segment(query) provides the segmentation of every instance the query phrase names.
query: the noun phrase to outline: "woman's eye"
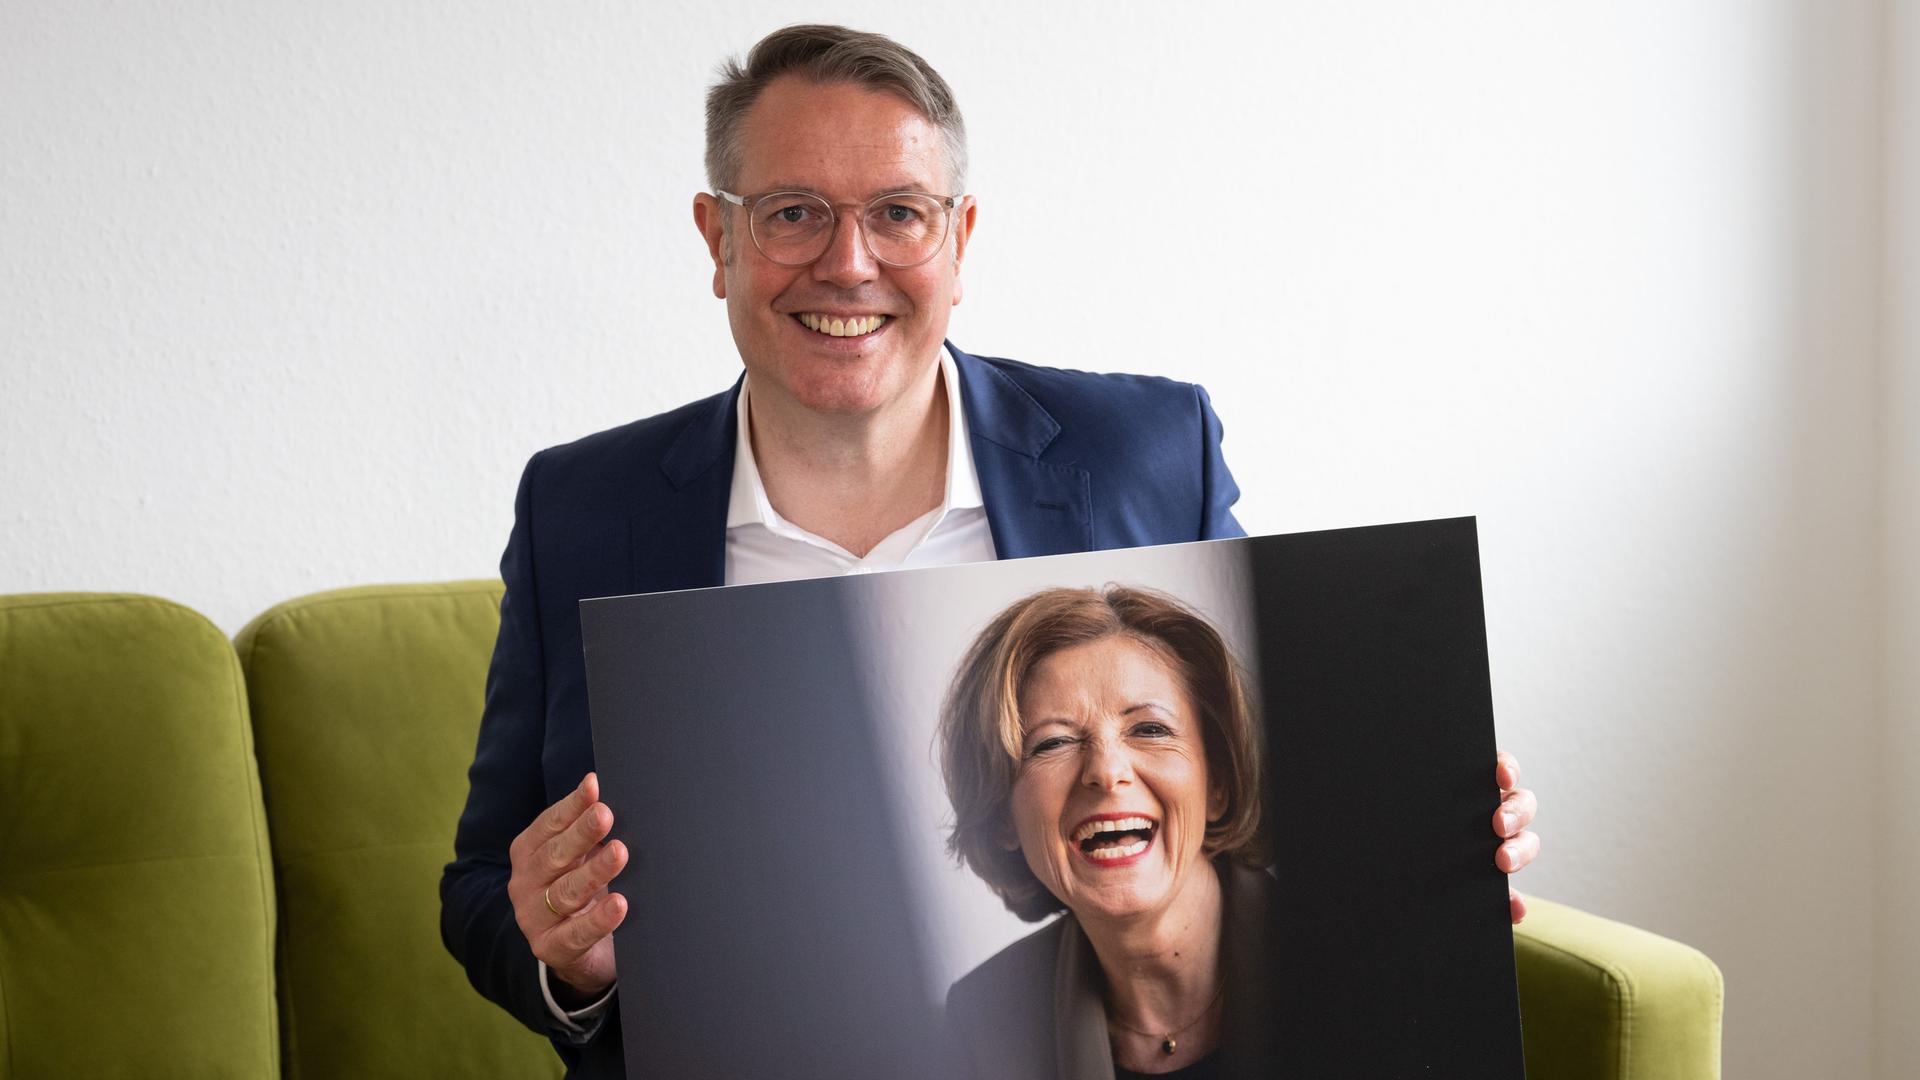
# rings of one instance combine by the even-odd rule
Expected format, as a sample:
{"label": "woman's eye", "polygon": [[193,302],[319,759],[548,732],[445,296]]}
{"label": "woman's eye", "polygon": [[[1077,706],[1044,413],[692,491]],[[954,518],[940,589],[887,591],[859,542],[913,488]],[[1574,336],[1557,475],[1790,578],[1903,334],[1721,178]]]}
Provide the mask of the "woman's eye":
{"label": "woman's eye", "polygon": [[1071,740],[1063,736],[1055,736],[1041,740],[1030,748],[1027,755],[1030,758],[1042,755],[1061,748],[1069,744]]}
{"label": "woman's eye", "polygon": [[1147,722],[1134,726],[1133,733],[1137,736],[1152,738],[1158,738],[1170,736],[1172,732],[1170,728],[1159,722]]}

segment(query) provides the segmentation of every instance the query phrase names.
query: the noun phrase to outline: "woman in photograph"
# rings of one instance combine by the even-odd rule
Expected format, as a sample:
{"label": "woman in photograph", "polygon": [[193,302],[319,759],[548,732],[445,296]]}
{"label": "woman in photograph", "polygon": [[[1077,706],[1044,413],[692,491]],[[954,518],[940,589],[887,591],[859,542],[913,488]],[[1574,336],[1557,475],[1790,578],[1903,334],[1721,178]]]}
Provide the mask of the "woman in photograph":
{"label": "woman in photograph", "polygon": [[1111,585],[1103,590],[1056,588],[1026,596],[998,614],[975,640],[953,679],[940,716],[939,753],[955,820],[947,846],[1022,919],[1066,915],[1002,951],[959,980],[948,993],[949,1016],[964,1069],[975,1077],[1095,1080],[1151,1075],[1185,1080],[1258,1074],[1266,990],[1264,928],[1275,890],[1263,851],[1260,803],[1261,748],[1239,665],[1208,621],[1168,595]]}

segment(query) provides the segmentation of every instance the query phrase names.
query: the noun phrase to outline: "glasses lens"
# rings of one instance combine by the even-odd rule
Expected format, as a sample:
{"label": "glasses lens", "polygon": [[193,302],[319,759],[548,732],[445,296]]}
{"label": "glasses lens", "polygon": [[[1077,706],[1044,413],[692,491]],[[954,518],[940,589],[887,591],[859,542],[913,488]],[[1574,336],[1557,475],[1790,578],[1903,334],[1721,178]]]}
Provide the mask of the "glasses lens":
{"label": "glasses lens", "polygon": [[753,237],[763,254],[775,262],[788,265],[801,265],[817,259],[828,245],[832,230],[832,210],[822,199],[802,193],[779,193],[759,199],[752,207],[750,223]]}
{"label": "glasses lens", "polygon": [[[906,193],[885,196],[867,205],[860,223],[870,252],[881,262],[898,267],[914,267],[929,260],[944,242],[948,221],[945,202],[930,196]],[[761,197],[752,204],[750,215],[751,234],[760,251],[773,262],[788,266],[808,265],[823,255],[832,242],[835,221],[830,205],[817,196],[801,192],[782,192]]]}
{"label": "glasses lens", "polygon": [[894,194],[867,205],[862,225],[871,251],[880,261],[899,266],[917,265],[929,259],[943,242],[947,220],[944,203],[929,196],[913,194]]}

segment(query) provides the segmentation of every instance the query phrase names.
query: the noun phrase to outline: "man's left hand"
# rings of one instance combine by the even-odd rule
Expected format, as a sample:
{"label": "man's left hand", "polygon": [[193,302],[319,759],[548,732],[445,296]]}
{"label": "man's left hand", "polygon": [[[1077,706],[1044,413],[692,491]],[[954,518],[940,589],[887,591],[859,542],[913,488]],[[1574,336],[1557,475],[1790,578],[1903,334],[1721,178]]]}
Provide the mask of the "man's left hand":
{"label": "man's left hand", "polygon": [[[1493,830],[1502,840],[1494,856],[1495,866],[1507,874],[1516,873],[1530,863],[1540,851],[1540,838],[1528,828],[1535,816],[1538,803],[1532,791],[1519,787],[1519,764],[1514,756],[1504,751],[1497,751],[1496,781],[1501,793],[1501,802],[1493,816]],[[1524,898],[1510,887],[1509,898],[1511,921],[1516,924],[1522,921],[1527,910]]]}

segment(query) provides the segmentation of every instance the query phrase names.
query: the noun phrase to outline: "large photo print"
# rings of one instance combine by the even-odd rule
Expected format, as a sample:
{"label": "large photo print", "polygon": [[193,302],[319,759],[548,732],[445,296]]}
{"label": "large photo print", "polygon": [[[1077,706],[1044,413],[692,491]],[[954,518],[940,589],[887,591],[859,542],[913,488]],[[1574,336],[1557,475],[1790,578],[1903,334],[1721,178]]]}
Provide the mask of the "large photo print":
{"label": "large photo print", "polygon": [[628,1074],[637,1077],[875,1077],[1388,1076],[1520,1077],[1521,1065],[1505,881],[1492,862],[1494,736],[1473,521],[1452,520],[596,600],[582,603],[596,758],[631,864],[613,885],[632,905],[615,939]]}

